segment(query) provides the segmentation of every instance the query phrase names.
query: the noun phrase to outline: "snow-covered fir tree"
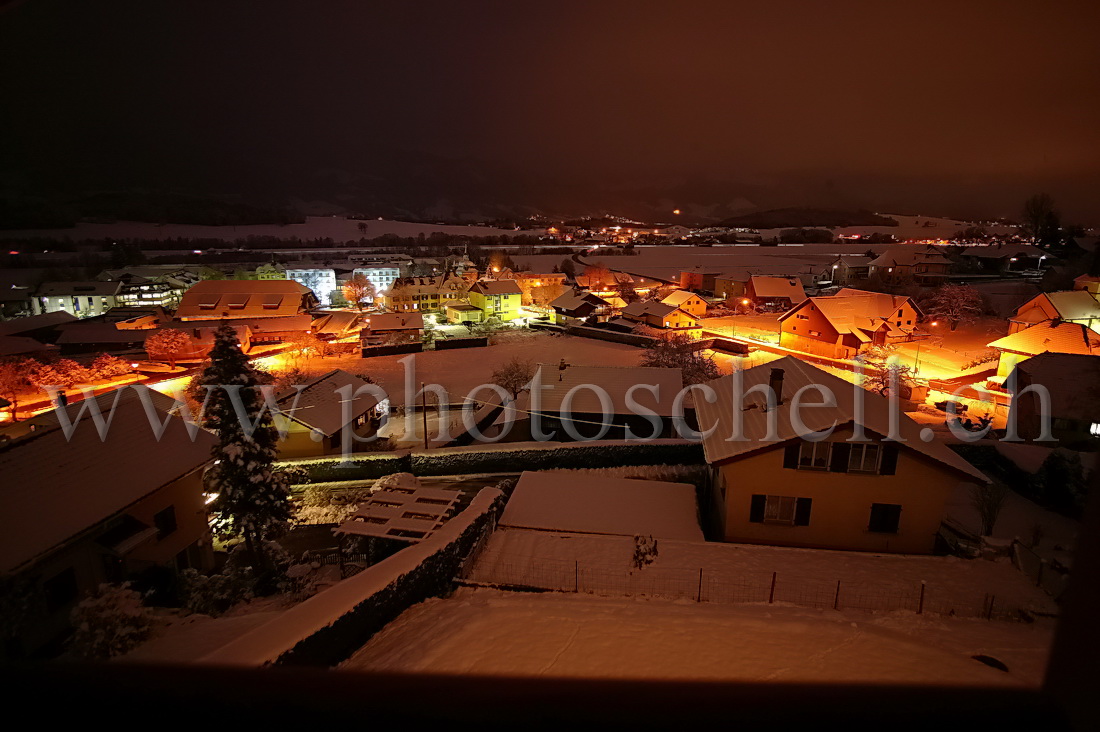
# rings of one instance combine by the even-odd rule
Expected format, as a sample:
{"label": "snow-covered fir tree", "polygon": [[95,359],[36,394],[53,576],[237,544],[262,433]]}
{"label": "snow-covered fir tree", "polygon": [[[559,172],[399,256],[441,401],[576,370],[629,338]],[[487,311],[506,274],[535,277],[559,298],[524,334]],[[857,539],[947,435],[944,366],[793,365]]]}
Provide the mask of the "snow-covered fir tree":
{"label": "snow-covered fir tree", "polygon": [[[279,436],[270,411],[264,408],[264,399],[260,387],[264,379],[248,361],[232,328],[223,324],[215,333],[215,341],[210,353],[210,362],[199,378],[200,385],[210,390],[202,422],[219,437],[218,444],[213,448],[214,464],[206,475],[207,491],[218,494],[212,505],[215,516],[215,528],[221,536],[243,538],[252,565],[266,569],[264,541],[282,532],[292,513],[288,486],[283,475],[273,470]],[[244,414],[244,425],[238,411]]]}

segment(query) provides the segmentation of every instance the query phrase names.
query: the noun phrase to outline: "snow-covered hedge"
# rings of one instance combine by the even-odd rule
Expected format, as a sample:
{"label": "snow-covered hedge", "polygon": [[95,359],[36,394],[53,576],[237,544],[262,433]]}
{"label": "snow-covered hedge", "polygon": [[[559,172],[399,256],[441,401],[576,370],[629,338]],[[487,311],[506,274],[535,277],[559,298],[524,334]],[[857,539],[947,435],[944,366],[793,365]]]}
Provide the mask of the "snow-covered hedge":
{"label": "snow-covered hedge", "polygon": [[557,468],[586,468],[649,465],[703,464],[702,444],[676,440],[664,440],[648,442],[513,443],[494,446],[475,446],[411,452],[409,472],[422,476],[491,473],[517,473],[527,470],[541,470]]}
{"label": "snow-covered hedge", "polygon": [[484,488],[471,502],[468,508],[453,518],[426,540],[406,548],[290,609],[271,621],[245,634],[199,661],[207,664],[254,667],[270,665],[297,665],[332,666],[346,659],[386,625],[411,606],[428,598],[449,593],[464,559],[503,509],[506,497],[496,488]]}
{"label": "snow-covered hedge", "polygon": [[599,441],[566,443],[536,442],[481,445],[388,453],[361,453],[353,455],[344,461],[337,457],[285,461],[278,464],[281,469],[294,468],[295,484],[372,480],[395,473],[410,473],[420,476],[456,475],[488,473],[517,473],[527,470],[540,470],[556,468],[591,468],[654,465],[700,465],[704,463],[701,443],[678,440],[657,440],[645,442]]}

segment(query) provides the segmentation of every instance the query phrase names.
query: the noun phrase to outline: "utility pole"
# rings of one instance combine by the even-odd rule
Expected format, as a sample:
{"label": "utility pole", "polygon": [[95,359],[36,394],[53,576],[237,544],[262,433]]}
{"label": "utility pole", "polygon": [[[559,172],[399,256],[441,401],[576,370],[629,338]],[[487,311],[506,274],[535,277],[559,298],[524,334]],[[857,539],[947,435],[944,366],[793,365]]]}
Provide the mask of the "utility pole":
{"label": "utility pole", "polygon": [[424,388],[425,384],[421,381],[422,416],[424,446],[424,450],[428,450],[428,430],[427,423],[426,400],[426,391]]}

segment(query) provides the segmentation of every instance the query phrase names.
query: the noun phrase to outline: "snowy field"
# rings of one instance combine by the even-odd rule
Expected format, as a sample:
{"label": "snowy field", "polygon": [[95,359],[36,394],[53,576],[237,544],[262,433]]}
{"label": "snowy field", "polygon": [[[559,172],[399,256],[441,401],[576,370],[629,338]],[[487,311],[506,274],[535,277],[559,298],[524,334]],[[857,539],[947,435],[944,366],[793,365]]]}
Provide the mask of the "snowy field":
{"label": "snowy field", "polygon": [[[509,593],[484,589],[462,589],[448,599],[431,599],[406,611],[339,668],[346,670],[391,673],[424,672],[495,676],[686,680],[729,680],[770,682],[895,683],[922,685],[1039,686],[1053,633],[1049,623],[1029,625],[897,614],[879,616],[771,605],[718,605],[680,601],[600,598],[562,593]],[[1006,664],[1009,672],[998,671],[970,658],[977,653],[992,656]]]}
{"label": "snowy field", "polygon": [[659,540],[657,560],[640,570],[633,566],[634,544],[632,537],[505,529],[495,531],[468,578],[475,582],[588,592],[609,596],[642,595],[695,599],[700,593],[705,601],[730,604],[767,601],[773,572],[777,576],[774,600],[821,608],[833,608],[840,581],[839,607],[883,611],[903,609],[914,614],[918,607],[921,583],[925,582],[925,612],[972,617],[981,615],[986,595],[995,596],[995,612],[1015,616],[1019,608],[1053,614],[1057,609],[1050,598],[1007,560],[971,560],[954,557],[880,554],[721,543]]}
{"label": "snowy field", "polygon": [[[537,363],[556,364],[563,358],[573,365],[638,366],[644,350],[634,346],[566,335],[534,331],[516,331],[492,335],[492,345],[487,347],[424,352],[415,355],[415,382],[418,390],[420,381],[440,384],[452,395],[466,396],[474,387],[489,382],[493,371],[515,356]],[[401,360],[408,358],[407,354],[367,358],[353,355],[311,359],[307,367],[310,372],[320,374],[336,368],[355,374],[367,374],[385,390],[395,404],[404,404],[406,374]],[[485,391],[480,395],[487,398],[492,392]]]}
{"label": "snowy field", "polygon": [[[78,223],[73,228],[53,229],[10,230],[0,231],[0,239],[10,240],[32,238],[102,239],[106,238],[163,240],[179,238],[219,239],[229,241],[256,236],[290,239],[295,238],[305,241],[321,238],[330,238],[336,241],[357,241],[362,238],[373,238],[391,234],[402,237],[414,237],[436,233],[475,237],[525,234],[537,236],[544,230],[518,231],[481,226],[472,226],[416,223],[386,220],[358,220],[337,216],[311,216],[302,224],[270,224],[227,226],[218,226],[179,224],[163,224],[123,221],[112,223]],[[361,223],[366,225],[365,231],[358,228]]]}

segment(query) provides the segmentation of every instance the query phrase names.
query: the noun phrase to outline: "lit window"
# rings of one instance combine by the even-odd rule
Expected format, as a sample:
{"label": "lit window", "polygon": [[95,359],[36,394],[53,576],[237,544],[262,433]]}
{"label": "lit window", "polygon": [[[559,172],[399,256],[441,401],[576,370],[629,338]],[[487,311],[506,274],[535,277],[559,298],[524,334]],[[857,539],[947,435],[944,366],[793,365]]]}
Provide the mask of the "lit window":
{"label": "lit window", "polygon": [[1089,432],[1093,436],[1100,436],[1100,423],[1091,423]]}

